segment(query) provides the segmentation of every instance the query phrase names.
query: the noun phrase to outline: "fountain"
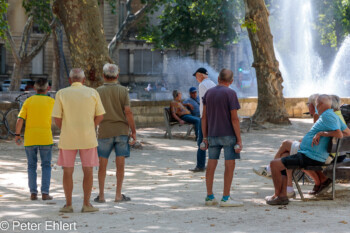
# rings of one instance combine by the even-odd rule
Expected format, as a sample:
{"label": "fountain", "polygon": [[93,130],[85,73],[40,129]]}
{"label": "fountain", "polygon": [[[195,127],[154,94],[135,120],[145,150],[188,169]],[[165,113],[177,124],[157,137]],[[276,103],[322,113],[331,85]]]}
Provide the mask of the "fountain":
{"label": "fountain", "polygon": [[346,38],[335,57],[333,64],[327,74],[324,68],[322,60],[315,50],[313,42],[313,24],[314,20],[312,8],[312,0],[297,0],[291,1],[279,0],[277,4],[281,7],[276,10],[277,22],[272,22],[271,29],[274,36],[275,50],[276,56],[280,64],[280,68],[284,81],[284,95],[287,97],[305,97],[317,92],[320,93],[337,94],[343,97],[349,96],[350,92],[349,90],[350,84],[349,78],[350,72],[347,68],[350,57],[350,37]]}

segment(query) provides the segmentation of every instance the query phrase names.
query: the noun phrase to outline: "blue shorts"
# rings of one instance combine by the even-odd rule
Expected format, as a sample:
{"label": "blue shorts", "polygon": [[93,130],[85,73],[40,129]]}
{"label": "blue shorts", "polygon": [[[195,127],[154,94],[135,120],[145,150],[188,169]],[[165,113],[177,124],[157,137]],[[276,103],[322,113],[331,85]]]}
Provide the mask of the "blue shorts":
{"label": "blue shorts", "polygon": [[225,160],[231,160],[240,159],[240,154],[235,152],[234,147],[236,145],[236,141],[237,141],[235,136],[225,136],[221,137],[208,137],[208,141],[209,147],[208,149],[209,153],[209,159],[213,159],[218,160],[220,156],[221,151],[222,147],[224,150],[224,154]]}
{"label": "blue shorts", "polygon": [[126,135],[120,135],[122,136],[118,136],[109,138],[98,139],[98,145],[97,149],[98,153],[98,156],[101,157],[108,159],[113,149],[114,149],[115,153],[116,156],[120,156],[129,157],[130,155],[130,147],[128,141],[129,137]]}

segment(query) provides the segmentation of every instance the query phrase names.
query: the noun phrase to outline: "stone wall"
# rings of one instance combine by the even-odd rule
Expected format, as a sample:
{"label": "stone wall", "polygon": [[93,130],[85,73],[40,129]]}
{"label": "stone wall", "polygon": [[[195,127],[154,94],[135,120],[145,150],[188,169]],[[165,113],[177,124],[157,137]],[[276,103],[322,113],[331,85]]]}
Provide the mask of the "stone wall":
{"label": "stone wall", "polygon": [[[164,107],[169,107],[171,101],[132,101],[131,104],[132,110],[134,114],[135,120],[137,127],[147,127],[164,126],[164,120],[163,111]],[[302,114],[309,111],[306,104],[309,98],[286,98],[286,108],[290,118],[309,118],[310,116],[306,114]],[[238,112],[241,116],[252,116],[256,110],[257,104],[257,98],[244,98],[239,100],[241,108]],[[350,104],[350,98],[342,98],[342,104]]]}
{"label": "stone wall", "polygon": [[[170,100],[160,101],[145,101],[131,100],[131,107],[133,112],[136,125],[138,128],[143,127],[153,127],[164,126],[164,108],[170,106]],[[286,107],[290,118],[309,118],[310,116],[305,114],[308,110],[306,103],[308,99],[306,98],[286,98]],[[239,100],[241,108],[238,112],[241,116],[252,116],[256,110],[257,104],[257,98],[245,98]],[[7,101],[4,101],[5,97],[4,94],[1,99],[0,106],[0,110],[4,113],[10,108],[16,105],[10,99],[9,97]],[[342,104],[350,104],[350,98],[342,98]]]}

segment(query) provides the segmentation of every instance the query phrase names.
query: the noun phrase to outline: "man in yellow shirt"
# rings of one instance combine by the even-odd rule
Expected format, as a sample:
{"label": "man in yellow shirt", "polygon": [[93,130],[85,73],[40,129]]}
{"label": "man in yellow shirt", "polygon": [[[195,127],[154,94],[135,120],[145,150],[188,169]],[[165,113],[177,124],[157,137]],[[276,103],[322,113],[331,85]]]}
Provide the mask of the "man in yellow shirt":
{"label": "man in yellow shirt", "polygon": [[40,78],[35,83],[34,87],[37,93],[36,95],[32,96],[25,101],[19,114],[16,126],[15,140],[17,145],[21,145],[21,138],[20,133],[23,126],[24,120],[26,121],[24,139],[25,152],[26,152],[28,164],[28,182],[31,194],[31,200],[37,200],[37,164],[38,160],[37,156],[38,150],[40,153],[42,172],[41,190],[42,196],[42,200],[52,200],[52,196],[49,195],[50,182],[51,176],[51,169],[52,149],[53,141],[51,127],[51,115],[54,103],[54,99],[46,95],[48,90],[48,84],[47,79]]}
{"label": "man in yellow shirt", "polygon": [[58,146],[60,150],[57,164],[63,167],[64,172],[63,177],[63,186],[66,198],[66,205],[59,210],[66,213],[73,212],[72,203],[73,179],[74,164],[77,152],[79,153],[82,164],[84,176],[83,184],[84,196],[84,200],[82,212],[94,212],[99,210],[90,204],[90,199],[93,181],[93,167],[99,166],[97,147],[96,128],[102,120],[105,113],[99,94],[95,89],[84,86],[85,76],[83,70],[79,68],[75,68],[70,71],[69,80],[72,85],[57,92],[52,115],[56,124],[61,130],[60,138]]}

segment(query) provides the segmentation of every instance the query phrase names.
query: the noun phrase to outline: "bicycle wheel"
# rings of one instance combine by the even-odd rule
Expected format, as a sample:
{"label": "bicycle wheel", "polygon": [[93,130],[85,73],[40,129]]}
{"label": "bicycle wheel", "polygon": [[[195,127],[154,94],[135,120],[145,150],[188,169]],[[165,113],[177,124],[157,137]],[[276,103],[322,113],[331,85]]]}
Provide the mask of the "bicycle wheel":
{"label": "bicycle wheel", "polygon": [[[19,110],[20,109],[10,109],[5,115],[5,123],[8,130],[11,135],[15,135],[16,127],[16,123],[18,118]],[[21,132],[21,136],[25,135],[24,134],[25,125],[24,123]]]}
{"label": "bicycle wheel", "polygon": [[5,122],[5,118],[3,112],[0,111],[0,139],[7,139],[8,137],[9,132],[8,132]]}

